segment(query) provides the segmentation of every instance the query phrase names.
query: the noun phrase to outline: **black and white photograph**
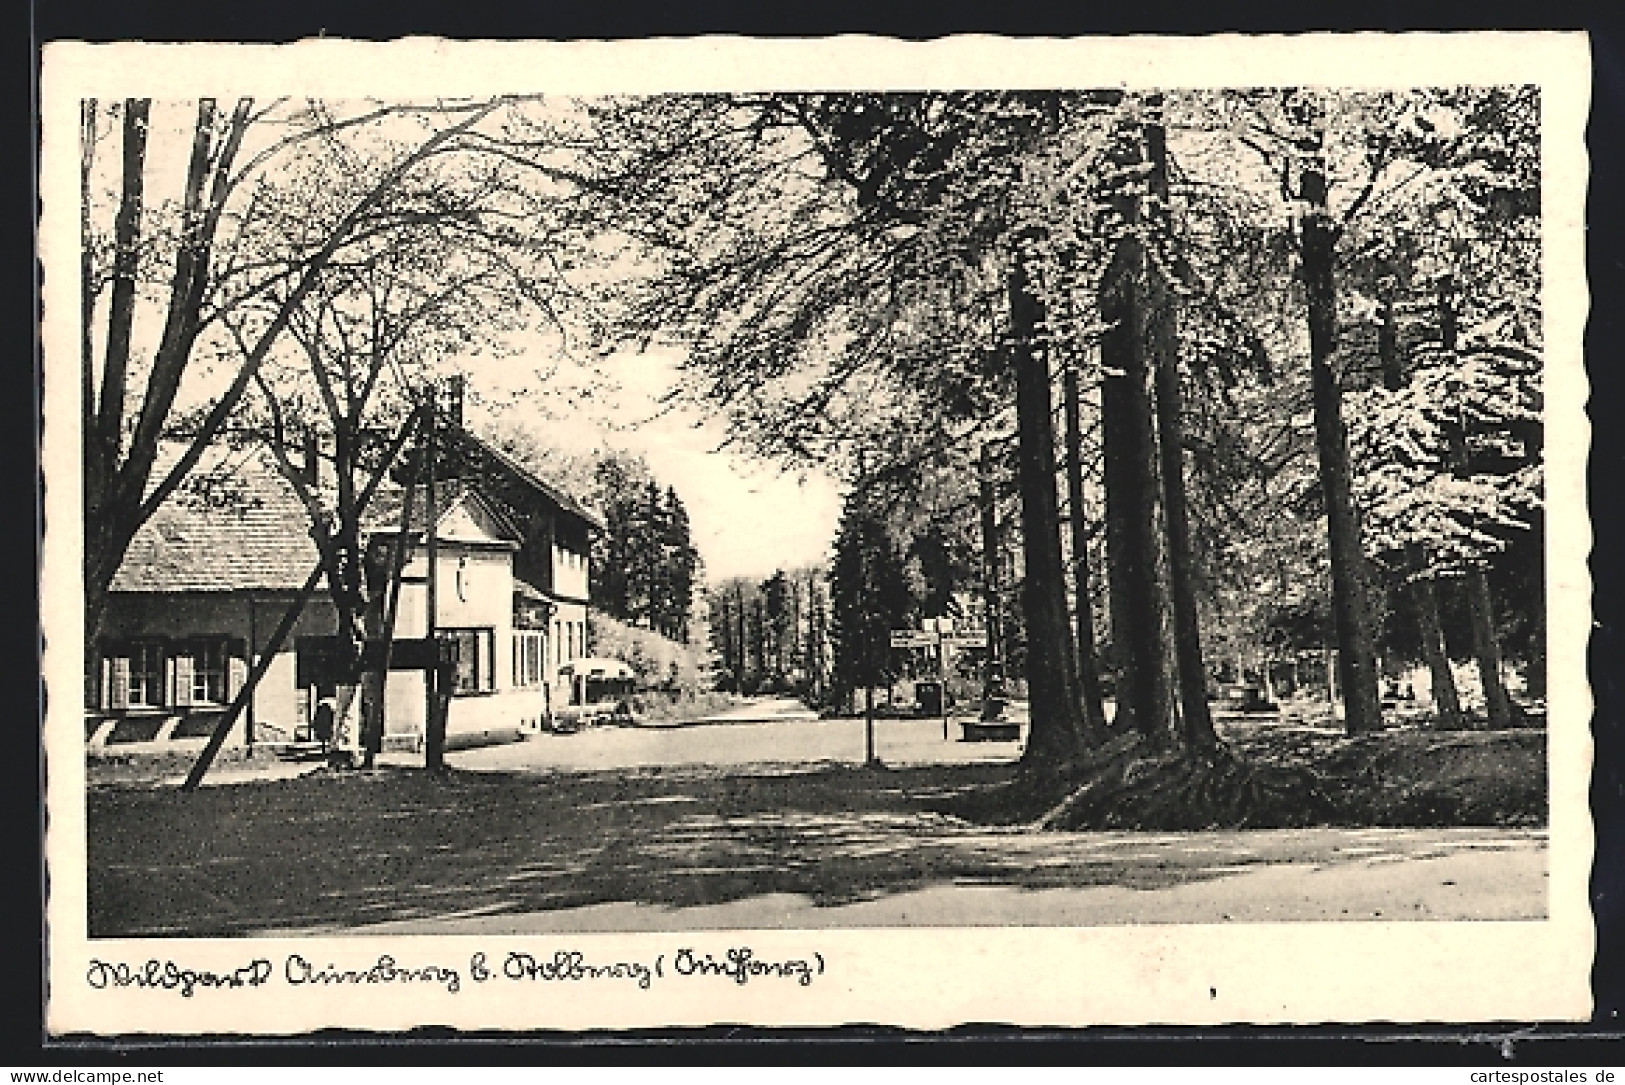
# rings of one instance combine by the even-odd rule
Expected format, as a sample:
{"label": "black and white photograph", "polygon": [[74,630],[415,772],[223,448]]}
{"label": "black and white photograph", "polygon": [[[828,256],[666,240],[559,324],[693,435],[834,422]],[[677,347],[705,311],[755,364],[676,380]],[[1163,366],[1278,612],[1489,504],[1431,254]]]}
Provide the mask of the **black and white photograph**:
{"label": "black and white photograph", "polygon": [[622,1027],[727,1021],[903,1025],[1585,1018],[1590,1006],[1587,626],[1582,234],[1585,37],[1469,34],[1099,42],[895,42],[437,43],[47,47],[45,66],[47,833],[54,1030],[295,1032],[331,1027]]}

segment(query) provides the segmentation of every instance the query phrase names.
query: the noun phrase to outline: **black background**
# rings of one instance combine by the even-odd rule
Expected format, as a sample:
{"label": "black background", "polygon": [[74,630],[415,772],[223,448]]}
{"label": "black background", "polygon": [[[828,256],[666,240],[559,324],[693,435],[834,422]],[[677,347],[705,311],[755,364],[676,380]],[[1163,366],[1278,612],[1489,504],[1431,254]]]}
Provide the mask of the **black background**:
{"label": "black background", "polygon": [[1502,2],[1117,2],[749,3],[518,0],[442,3],[387,0],[32,0],[11,40],[28,45],[27,83],[13,82],[10,186],[13,229],[34,231],[39,45],[48,40],[283,41],[319,36],[380,40],[426,33],[458,38],[618,38],[721,33],[772,36],[865,33],[919,39],[957,33],[1020,35],[1282,33],[1316,30],[1581,29],[1590,31],[1594,73],[1588,141],[1592,171],[1587,217],[1591,312],[1586,337],[1593,431],[1590,467],[1595,625],[1589,655],[1597,761],[1592,798],[1599,842],[1592,898],[1599,930],[1593,982],[1596,1010],[1591,1026],[1486,1021],[1473,1027],[1130,1030],[1042,1033],[971,1027],[935,1036],[859,1028],[801,1033],[738,1029],[696,1030],[614,1037],[541,1034],[522,1042],[510,1036],[460,1037],[429,1031],[384,1041],[344,1035],[258,1044],[45,1043],[42,1030],[41,824],[38,671],[25,665],[37,652],[38,489],[37,265],[12,262],[7,294],[28,308],[3,360],[0,432],[10,579],[0,589],[4,709],[0,715],[5,891],[5,958],[0,960],[0,1066],[52,1066],[324,1063],[349,1065],[503,1063],[561,1065],[649,1063],[942,1064],[993,1063],[1448,1065],[1615,1067],[1625,1065],[1619,1038],[1625,999],[1621,920],[1625,917],[1625,627],[1620,605],[1625,572],[1620,516],[1625,500],[1625,416],[1619,407],[1621,336],[1625,334],[1625,22],[1620,3]]}

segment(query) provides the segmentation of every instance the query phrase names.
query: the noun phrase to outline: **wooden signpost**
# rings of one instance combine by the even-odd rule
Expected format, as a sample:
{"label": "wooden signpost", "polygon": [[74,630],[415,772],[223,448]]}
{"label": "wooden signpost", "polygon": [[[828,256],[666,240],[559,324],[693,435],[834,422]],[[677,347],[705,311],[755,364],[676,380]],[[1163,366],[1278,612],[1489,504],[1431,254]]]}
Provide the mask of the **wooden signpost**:
{"label": "wooden signpost", "polygon": [[[941,710],[945,741],[950,737],[950,714],[947,695],[947,651],[951,648],[958,649],[987,647],[987,634],[972,635],[951,633],[951,621],[935,618],[932,629],[918,630],[891,630],[890,645],[895,649],[935,648],[937,653],[939,686],[942,692]],[[967,721],[964,726],[966,740],[1010,740],[1019,737],[1019,724],[1003,720],[1001,700],[991,713],[985,712],[983,719]]]}
{"label": "wooden signpost", "polygon": [[890,646],[895,649],[935,648],[938,665],[938,681],[941,697],[940,707],[943,723],[944,741],[950,739],[950,714],[947,679],[947,649],[952,648],[980,647],[985,643],[982,637],[956,636],[951,633],[951,619],[932,619],[933,628],[925,630],[890,630]]}

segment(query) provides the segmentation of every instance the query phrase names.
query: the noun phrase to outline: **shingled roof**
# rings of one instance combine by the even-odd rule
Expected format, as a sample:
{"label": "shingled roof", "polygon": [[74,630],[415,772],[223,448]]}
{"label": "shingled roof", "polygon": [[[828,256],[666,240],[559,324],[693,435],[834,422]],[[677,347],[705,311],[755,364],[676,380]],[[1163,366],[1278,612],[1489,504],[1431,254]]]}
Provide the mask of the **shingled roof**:
{"label": "shingled roof", "polygon": [[[187,479],[137,532],[111,585],[113,592],[163,592],[293,591],[302,587],[320,556],[309,532],[309,515],[264,448],[211,445]],[[564,491],[535,475],[512,457],[472,434],[465,433],[465,446],[496,469],[594,529],[602,530],[603,520]],[[388,483],[373,496],[362,530],[372,532],[398,530],[402,490]],[[476,492],[482,503],[518,539],[519,533],[512,525],[513,510],[495,496]],[[164,445],[152,473],[153,484],[163,478],[185,449],[178,443]],[[474,489],[466,480],[443,480],[439,498],[440,509],[449,511],[464,491]],[[420,490],[416,503],[413,530],[422,531],[425,502]]]}
{"label": "shingled roof", "polygon": [[[309,534],[307,511],[263,449],[212,446],[185,482],[138,531],[111,586],[114,592],[176,592],[289,591],[301,588],[318,561],[318,551]],[[182,452],[179,446],[165,446],[153,471],[154,481],[161,479]]]}
{"label": "shingled roof", "polygon": [[592,530],[603,531],[606,526],[601,516],[584,505],[569,493],[533,472],[513,456],[473,432],[463,429],[455,432],[464,453],[474,459],[483,461],[549,501],[566,513],[582,521]]}

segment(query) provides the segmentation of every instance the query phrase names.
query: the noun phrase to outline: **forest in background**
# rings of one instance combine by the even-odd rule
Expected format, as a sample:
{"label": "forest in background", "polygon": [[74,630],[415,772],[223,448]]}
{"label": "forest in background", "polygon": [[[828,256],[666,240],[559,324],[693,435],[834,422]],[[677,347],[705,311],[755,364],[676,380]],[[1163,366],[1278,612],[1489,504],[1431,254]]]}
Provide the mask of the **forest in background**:
{"label": "forest in background", "polygon": [[589,652],[629,662],[644,686],[693,693],[713,682],[705,668],[707,611],[703,594],[704,564],[692,537],[687,509],[673,485],[661,483],[643,457],[605,447],[582,454],[550,446],[522,422],[491,427],[489,435],[498,446],[528,468],[601,514],[605,529],[592,535],[589,568]]}
{"label": "forest in background", "polygon": [[[609,197],[658,274],[624,286],[626,327],[686,349],[684,393],[725,413],[739,441],[786,462],[842,468],[852,487],[830,576],[837,668],[867,682],[887,667],[878,631],[941,614],[955,587],[1017,602],[1007,623],[1032,710],[1024,763],[1043,775],[1084,763],[1160,758],[1178,783],[1245,805],[1312,790],[1312,781],[1228,756],[1208,704],[1218,674],[1275,685],[1277,663],[1327,651],[1344,728],[1355,736],[1385,727],[1384,679],[1412,660],[1428,668],[1433,727],[1519,726],[1544,695],[1539,100],[1534,87],[1468,87],[1401,91],[1258,90],[687,96],[612,102],[594,110],[598,129],[622,140]],[[948,587],[902,588],[925,543]],[[1452,660],[1470,660],[1478,694],[1466,705]]]}

